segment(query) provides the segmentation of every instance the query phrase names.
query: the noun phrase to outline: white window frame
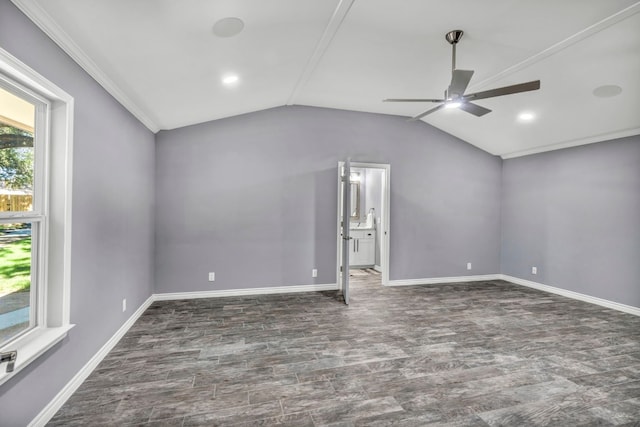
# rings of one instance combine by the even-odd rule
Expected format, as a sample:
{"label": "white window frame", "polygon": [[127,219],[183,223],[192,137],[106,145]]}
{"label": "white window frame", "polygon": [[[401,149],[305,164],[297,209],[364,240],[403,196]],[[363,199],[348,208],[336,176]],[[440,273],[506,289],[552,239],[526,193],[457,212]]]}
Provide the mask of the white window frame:
{"label": "white window frame", "polygon": [[[37,301],[32,300],[35,324],[33,328],[0,347],[0,352],[18,351],[13,372],[6,373],[6,363],[0,364],[0,385],[8,380],[66,336],[68,331],[75,325],[70,323],[71,220],[73,121],[74,100],[71,96],[4,50],[0,47],[0,80],[3,87],[12,88],[11,92],[19,93],[41,110],[36,115],[34,155],[43,168],[36,168],[34,179],[34,193],[33,212],[14,213],[11,218],[38,223],[34,230],[42,235],[36,239],[32,234],[32,241],[38,240],[37,251],[31,261],[39,264],[35,269],[38,275],[31,283],[36,282],[35,297]],[[42,197],[38,200],[38,188]]]}
{"label": "white window frame", "polygon": [[44,293],[39,291],[40,285],[46,278],[46,263],[47,255],[46,246],[48,218],[47,214],[48,206],[48,155],[47,150],[49,137],[48,133],[50,102],[0,74],[0,88],[33,105],[35,112],[35,120],[33,140],[34,160],[33,192],[32,207],[30,211],[0,212],[0,223],[31,223],[31,280],[29,328],[19,333],[16,338],[0,344],[2,348],[6,347],[23,334],[42,324],[46,313],[39,308],[47,309],[42,298]]}

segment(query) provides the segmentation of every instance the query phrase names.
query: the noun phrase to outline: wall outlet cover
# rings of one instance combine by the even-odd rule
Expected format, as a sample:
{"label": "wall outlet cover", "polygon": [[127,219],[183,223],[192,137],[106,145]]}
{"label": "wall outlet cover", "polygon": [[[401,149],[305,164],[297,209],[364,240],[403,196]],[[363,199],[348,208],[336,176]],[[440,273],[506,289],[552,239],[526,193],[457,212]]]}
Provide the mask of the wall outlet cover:
{"label": "wall outlet cover", "polygon": [[471,270],[472,268],[472,264],[473,263],[469,262],[467,264],[467,270]]}
{"label": "wall outlet cover", "polygon": [[312,269],[312,276],[313,278],[317,277],[317,269]]}
{"label": "wall outlet cover", "polygon": [[208,280],[212,282],[215,281],[215,272],[209,272],[208,276]]}

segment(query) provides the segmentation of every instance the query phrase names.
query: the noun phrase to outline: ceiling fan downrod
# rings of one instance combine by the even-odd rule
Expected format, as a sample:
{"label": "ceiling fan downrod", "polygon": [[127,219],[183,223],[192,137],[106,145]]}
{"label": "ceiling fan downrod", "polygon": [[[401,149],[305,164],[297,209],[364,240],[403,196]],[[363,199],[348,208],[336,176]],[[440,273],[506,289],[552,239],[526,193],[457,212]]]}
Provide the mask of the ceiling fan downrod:
{"label": "ceiling fan downrod", "polygon": [[462,30],[453,30],[445,34],[446,40],[451,44],[453,49],[452,56],[452,73],[456,68],[456,46],[462,37],[464,33]]}

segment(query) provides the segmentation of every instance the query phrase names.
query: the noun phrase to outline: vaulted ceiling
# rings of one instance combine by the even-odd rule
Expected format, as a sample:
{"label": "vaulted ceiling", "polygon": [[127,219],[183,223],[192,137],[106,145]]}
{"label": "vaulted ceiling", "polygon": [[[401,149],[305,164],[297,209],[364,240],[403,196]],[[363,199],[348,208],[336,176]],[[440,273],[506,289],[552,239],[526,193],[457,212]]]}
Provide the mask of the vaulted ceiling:
{"label": "vaulted ceiling", "polygon": [[[283,105],[307,105],[412,117],[434,106],[420,103],[382,103],[383,98],[440,98],[451,80],[451,47],[443,37],[448,30],[463,29],[465,34],[457,47],[457,68],[475,70],[468,93],[539,79],[541,90],[478,101],[493,112],[479,118],[458,109],[440,110],[422,120],[497,156],[509,157],[640,134],[640,2],[629,0],[482,0],[185,0],[12,0],[21,9],[117,99],[152,131],[179,127]],[[233,26],[213,29],[218,20],[236,17],[244,24],[238,34],[232,36]],[[234,74],[239,79],[226,86],[221,80]],[[530,121],[518,119],[524,111],[534,116]]]}

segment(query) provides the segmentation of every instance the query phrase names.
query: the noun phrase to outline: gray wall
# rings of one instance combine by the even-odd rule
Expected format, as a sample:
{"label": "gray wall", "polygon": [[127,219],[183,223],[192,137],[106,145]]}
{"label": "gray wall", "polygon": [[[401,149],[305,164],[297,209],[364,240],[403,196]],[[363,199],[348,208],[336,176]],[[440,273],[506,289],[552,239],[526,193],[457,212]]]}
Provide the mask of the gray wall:
{"label": "gray wall", "polygon": [[[71,287],[71,322],[77,325],[63,341],[0,387],[0,425],[21,426],[31,421],[43,408],[153,292],[153,220],[154,136],[122,107],[7,0],[0,0],[0,46],[75,97],[72,254]],[[128,311],[122,314],[121,300],[127,297]]]}
{"label": "gray wall", "polygon": [[367,214],[372,207],[375,211],[375,217],[382,215],[382,178],[384,171],[383,169],[366,168],[365,171],[365,179],[366,183],[365,192],[365,203],[363,211],[363,219],[366,220]]}
{"label": "gray wall", "polygon": [[[633,306],[640,308],[640,135],[628,138],[523,157],[504,161],[503,168],[502,227],[502,245],[501,268],[502,273]],[[531,275],[531,266],[538,266],[538,275]]]}
{"label": "gray wall", "polygon": [[[158,208],[156,216],[156,293],[273,286],[335,283],[337,186],[337,162],[350,156],[353,161],[391,163],[391,280],[495,273],[499,270],[501,160],[422,122],[410,122],[398,117],[307,107],[283,107],[158,133],[156,140],[156,193]],[[216,282],[207,282],[208,271],[216,272]],[[467,261],[474,262],[474,271],[466,271]],[[318,278],[311,278],[311,268],[318,268]]]}

